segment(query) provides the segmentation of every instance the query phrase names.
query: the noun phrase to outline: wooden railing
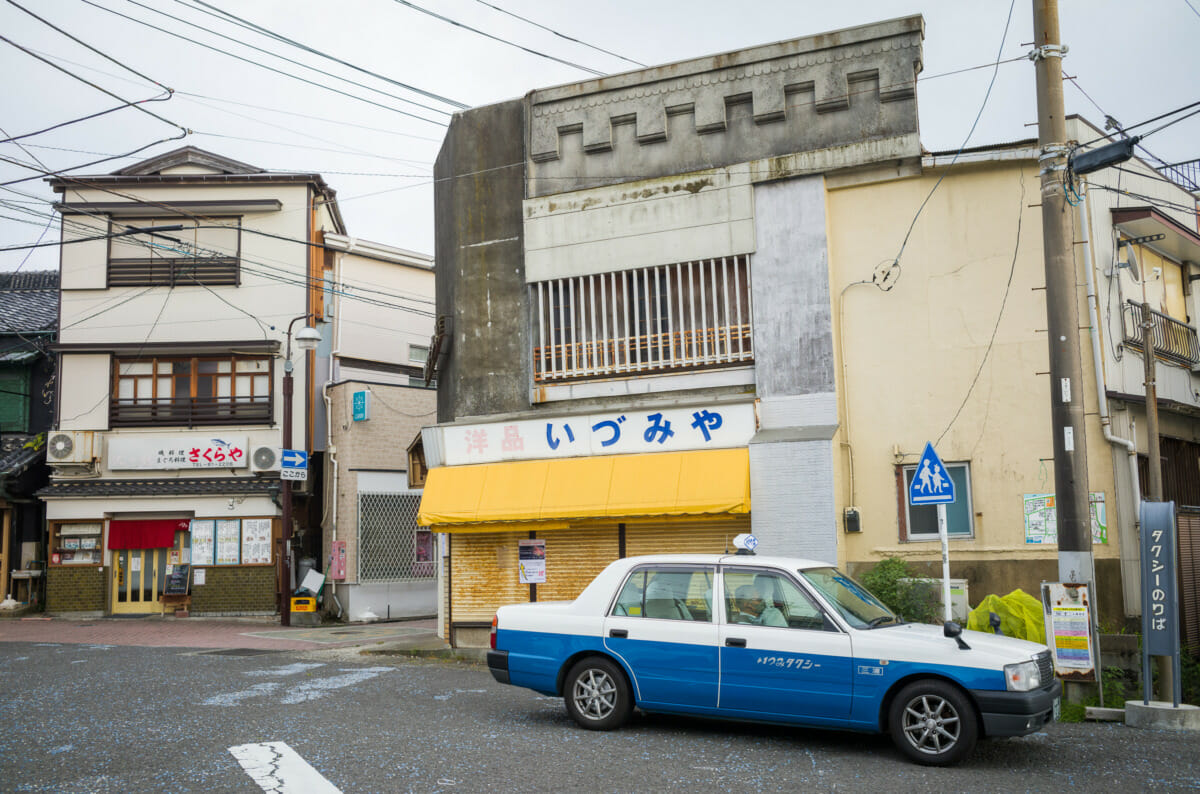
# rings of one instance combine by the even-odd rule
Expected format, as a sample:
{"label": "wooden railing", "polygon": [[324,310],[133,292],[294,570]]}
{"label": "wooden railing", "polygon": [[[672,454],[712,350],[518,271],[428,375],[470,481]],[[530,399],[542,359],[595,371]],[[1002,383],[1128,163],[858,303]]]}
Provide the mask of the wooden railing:
{"label": "wooden railing", "polygon": [[113,400],[110,404],[110,427],[146,426],[184,426],[188,427],[210,425],[270,424],[273,419],[273,406],[270,398],[265,396],[246,400],[233,400],[226,398],[195,398],[127,399]]}
{"label": "wooden railing", "polygon": [[753,361],[752,325],[748,324],[650,334],[601,340],[534,347],[534,380],[540,383],[600,376],[691,369]]}

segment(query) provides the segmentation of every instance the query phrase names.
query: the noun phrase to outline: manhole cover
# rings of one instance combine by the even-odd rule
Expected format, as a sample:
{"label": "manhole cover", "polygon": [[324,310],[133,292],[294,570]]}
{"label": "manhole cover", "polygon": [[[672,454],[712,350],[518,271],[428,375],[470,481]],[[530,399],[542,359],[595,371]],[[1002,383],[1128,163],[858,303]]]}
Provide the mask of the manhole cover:
{"label": "manhole cover", "polygon": [[258,656],[276,653],[279,651],[263,649],[241,648],[229,648],[227,649],[219,649],[199,652],[200,654],[207,655],[245,657]]}
{"label": "manhole cover", "polygon": [[359,631],[351,630],[345,630],[341,631],[333,631],[329,633],[336,635],[356,635],[360,633]]}

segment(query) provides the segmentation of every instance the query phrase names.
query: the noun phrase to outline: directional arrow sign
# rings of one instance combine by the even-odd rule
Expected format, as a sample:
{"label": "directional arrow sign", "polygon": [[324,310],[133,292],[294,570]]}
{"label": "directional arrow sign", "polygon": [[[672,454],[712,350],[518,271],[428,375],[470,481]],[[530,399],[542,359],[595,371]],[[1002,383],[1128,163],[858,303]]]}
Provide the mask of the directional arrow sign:
{"label": "directional arrow sign", "polygon": [[307,480],[307,469],[308,453],[300,450],[283,449],[281,452],[280,465],[281,463],[280,478],[292,480]]}
{"label": "directional arrow sign", "polygon": [[915,506],[949,504],[955,502],[955,486],[946,469],[930,443],[927,443],[909,487],[909,504]]}

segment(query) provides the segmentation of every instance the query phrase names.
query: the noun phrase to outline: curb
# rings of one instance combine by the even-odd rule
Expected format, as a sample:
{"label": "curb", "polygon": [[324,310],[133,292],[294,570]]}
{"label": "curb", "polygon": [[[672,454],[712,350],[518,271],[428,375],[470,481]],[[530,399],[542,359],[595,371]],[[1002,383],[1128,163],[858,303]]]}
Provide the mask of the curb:
{"label": "curb", "polygon": [[442,648],[398,648],[364,649],[359,652],[364,655],[406,656],[416,658],[426,658],[458,661],[481,665],[486,665],[486,649],[468,648],[458,649],[446,647]]}

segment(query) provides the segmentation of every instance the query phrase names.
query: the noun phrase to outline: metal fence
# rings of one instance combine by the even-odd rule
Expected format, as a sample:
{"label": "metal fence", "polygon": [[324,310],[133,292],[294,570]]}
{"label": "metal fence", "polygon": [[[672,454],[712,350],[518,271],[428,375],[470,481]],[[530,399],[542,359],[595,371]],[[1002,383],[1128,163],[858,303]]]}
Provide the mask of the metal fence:
{"label": "metal fence", "polygon": [[398,493],[359,492],[358,499],[358,579],[363,582],[385,582],[427,580],[434,577],[432,533],[417,526],[417,514],[421,496],[418,492]]}
{"label": "metal fence", "polygon": [[[1189,367],[1200,363],[1200,342],[1195,328],[1157,311],[1149,309],[1153,349],[1158,358]],[[1142,330],[1143,314],[1142,305],[1133,301],[1127,301],[1124,313],[1124,344],[1140,351],[1142,347]]]}

